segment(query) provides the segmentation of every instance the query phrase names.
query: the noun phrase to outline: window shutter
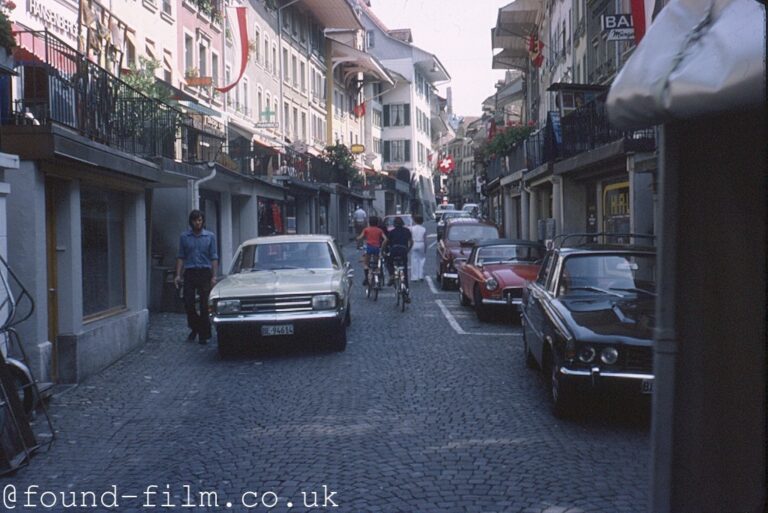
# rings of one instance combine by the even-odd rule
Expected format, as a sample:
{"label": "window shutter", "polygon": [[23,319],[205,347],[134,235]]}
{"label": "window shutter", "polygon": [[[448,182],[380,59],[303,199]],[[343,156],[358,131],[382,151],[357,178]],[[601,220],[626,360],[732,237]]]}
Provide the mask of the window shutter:
{"label": "window shutter", "polygon": [[[390,141],[383,141],[383,162],[390,162]],[[386,109],[385,107],[385,111],[386,113]]]}
{"label": "window shutter", "polygon": [[390,112],[389,105],[384,105],[383,108],[383,126],[385,127],[389,127],[390,125]]}
{"label": "window shutter", "polygon": [[404,126],[410,126],[410,105],[411,104],[408,103],[404,104]]}
{"label": "window shutter", "polygon": [[411,141],[412,140],[408,139],[404,141],[404,161],[406,162],[410,162],[411,158],[410,159],[411,149]]}

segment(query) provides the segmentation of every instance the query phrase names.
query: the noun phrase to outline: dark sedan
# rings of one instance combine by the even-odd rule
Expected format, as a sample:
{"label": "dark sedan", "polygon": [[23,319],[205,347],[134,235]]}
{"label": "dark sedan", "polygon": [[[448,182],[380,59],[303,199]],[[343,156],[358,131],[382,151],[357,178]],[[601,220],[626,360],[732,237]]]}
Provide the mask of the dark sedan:
{"label": "dark sedan", "polygon": [[548,251],[536,280],[529,283],[523,295],[522,313],[524,350],[528,367],[542,369],[549,384],[554,413],[559,416],[573,412],[583,393],[592,390],[603,391],[606,387],[620,388],[635,394],[651,394],[653,389],[653,337],[656,291],[656,263],[654,247],[612,244],[586,244],[573,247],[556,247]]}

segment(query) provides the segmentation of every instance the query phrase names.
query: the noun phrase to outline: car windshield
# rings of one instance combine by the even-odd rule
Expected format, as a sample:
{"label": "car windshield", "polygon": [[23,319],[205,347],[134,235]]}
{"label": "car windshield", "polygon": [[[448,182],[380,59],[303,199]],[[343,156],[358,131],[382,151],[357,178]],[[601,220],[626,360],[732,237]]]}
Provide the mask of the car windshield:
{"label": "car windshield", "polygon": [[595,254],[593,255],[574,255],[566,258],[562,268],[560,282],[560,294],[599,293],[619,296],[632,295],[656,296],[656,261],[654,255],[642,254]]}
{"label": "car windshield", "polygon": [[321,241],[297,242],[286,242],[245,245],[233,264],[232,273],[282,270],[289,269],[333,269],[339,267],[328,243]]}
{"label": "car windshield", "polygon": [[476,264],[486,264],[492,262],[521,262],[532,263],[540,261],[543,257],[544,253],[544,249],[538,246],[518,245],[497,245],[478,248],[476,260]]}
{"label": "car windshield", "polygon": [[458,241],[476,239],[491,239],[498,238],[499,234],[496,227],[488,225],[466,224],[459,224],[451,226],[446,240],[453,241]]}

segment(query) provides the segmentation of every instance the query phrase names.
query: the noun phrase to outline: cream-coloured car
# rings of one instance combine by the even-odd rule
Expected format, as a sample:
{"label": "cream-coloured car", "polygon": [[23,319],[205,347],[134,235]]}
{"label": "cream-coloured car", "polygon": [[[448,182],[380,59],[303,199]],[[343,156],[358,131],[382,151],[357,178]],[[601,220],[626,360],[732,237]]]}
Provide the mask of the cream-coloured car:
{"label": "cream-coloured car", "polygon": [[326,235],[285,235],[256,238],[246,241],[237,250],[228,275],[215,286],[210,294],[209,307],[212,322],[216,330],[220,356],[229,356],[237,351],[262,341],[283,338],[294,338],[300,340],[312,337],[326,343],[334,350],[343,351],[347,344],[346,329],[350,322],[350,293],[353,271],[332,238]]}

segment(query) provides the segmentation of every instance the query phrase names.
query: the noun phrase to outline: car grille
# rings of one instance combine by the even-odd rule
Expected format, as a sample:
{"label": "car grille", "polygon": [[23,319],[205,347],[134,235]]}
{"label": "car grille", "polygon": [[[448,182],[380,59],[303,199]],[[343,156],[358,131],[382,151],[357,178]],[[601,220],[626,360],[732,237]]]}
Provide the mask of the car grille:
{"label": "car grille", "polygon": [[522,299],[522,288],[508,288],[503,290],[503,297],[508,303],[515,299]]}
{"label": "car grille", "polygon": [[638,347],[630,346],[624,348],[625,356],[625,370],[629,371],[652,372],[653,364],[653,352],[651,347]]}
{"label": "car grille", "polygon": [[312,311],[312,295],[292,295],[290,296],[267,297],[259,298],[247,298],[241,300],[241,313],[272,313]]}

